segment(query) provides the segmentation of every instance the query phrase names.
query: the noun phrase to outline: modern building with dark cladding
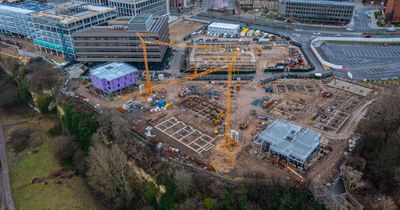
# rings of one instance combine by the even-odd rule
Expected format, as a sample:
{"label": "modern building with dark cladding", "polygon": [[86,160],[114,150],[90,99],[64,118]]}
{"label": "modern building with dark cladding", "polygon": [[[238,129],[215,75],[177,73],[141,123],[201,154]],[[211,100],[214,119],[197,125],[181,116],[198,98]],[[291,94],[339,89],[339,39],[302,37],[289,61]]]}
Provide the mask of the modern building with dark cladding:
{"label": "modern building with dark cladding", "polygon": [[331,24],[344,25],[350,23],[353,15],[354,3],[348,1],[330,0],[279,0],[279,15],[286,17],[286,18],[303,22],[318,23],[324,23]]}
{"label": "modern building with dark cladding", "polygon": [[[127,62],[132,63],[140,69],[143,69],[143,64],[144,60],[143,56],[143,52],[140,46],[141,42],[135,33],[140,32],[146,34],[142,37],[146,40],[158,40],[162,42],[169,42],[168,16],[164,16],[153,18],[153,15],[149,14],[142,14],[132,18],[120,18],[109,22],[109,26],[96,26],[77,32],[72,35],[76,51],[77,61],[84,62],[108,62],[112,61],[121,62]],[[168,46],[161,46],[147,45],[147,50],[149,66],[154,70],[159,69],[162,65]]]}

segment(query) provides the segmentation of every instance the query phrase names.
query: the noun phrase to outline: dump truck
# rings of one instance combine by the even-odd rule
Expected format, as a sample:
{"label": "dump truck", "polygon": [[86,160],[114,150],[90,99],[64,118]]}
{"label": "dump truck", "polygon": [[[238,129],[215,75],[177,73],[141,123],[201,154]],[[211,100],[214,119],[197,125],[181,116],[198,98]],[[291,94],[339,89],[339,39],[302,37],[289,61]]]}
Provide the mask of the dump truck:
{"label": "dump truck", "polygon": [[240,34],[241,37],[245,37],[247,34],[249,30],[249,28],[243,28],[243,29]]}

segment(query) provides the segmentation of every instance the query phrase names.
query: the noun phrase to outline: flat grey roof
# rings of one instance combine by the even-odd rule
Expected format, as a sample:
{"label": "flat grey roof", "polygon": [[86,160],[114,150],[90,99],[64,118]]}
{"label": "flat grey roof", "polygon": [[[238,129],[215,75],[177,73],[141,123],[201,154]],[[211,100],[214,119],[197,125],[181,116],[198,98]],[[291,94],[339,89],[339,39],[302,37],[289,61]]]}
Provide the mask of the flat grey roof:
{"label": "flat grey roof", "polygon": [[338,0],[279,0],[279,2],[289,2],[302,3],[317,4],[334,5],[339,5],[354,6],[354,3],[352,2],[346,2]]}
{"label": "flat grey roof", "polygon": [[[123,36],[136,36],[134,31],[128,30],[130,29],[120,28],[116,28],[112,26],[92,26],[92,27],[78,31],[73,33],[73,36],[98,37],[96,36],[116,36],[114,37]],[[162,16],[160,17],[155,19],[155,20],[148,31],[145,32],[150,33],[154,33],[155,37],[158,34],[165,20],[168,24],[168,17],[166,16]]]}
{"label": "flat grey roof", "polygon": [[261,132],[256,142],[262,142],[267,141],[270,145],[270,150],[290,158],[295,159],[300,162],[305,162],[315,149],[319,146],[320,140],[320,133],[310,129],[305,129],[299,126],[295,125],[283,120],[278,119],[268,126],[265,130]]}
{"label": "flat grey roof", "polygon": [[211,23],[208,27],[224,28],[231,29],[239,29],[240,27],[240,25],[238,24],[223,23],[219,22],[215,22]]}
{"label": "flat grey roof", "polygon": [[25,14],[29,14],[34,12],[36,11],[30,10],[29,10],[17,7],[9,6],[0,4],[0,10],[5,10],[13,12]]}
{"label": "flat grey roof", "polygon": [[90,70],[90,74],[96,76],[97,78],[104,79],[108,81],[112,81],[113,80],[129,74],[132,73],[136,72],[139,70],[137,68],[128,64],[120,62],[111,62],[113,63],[108,63],[99,67],[93,68],[95,69]]}

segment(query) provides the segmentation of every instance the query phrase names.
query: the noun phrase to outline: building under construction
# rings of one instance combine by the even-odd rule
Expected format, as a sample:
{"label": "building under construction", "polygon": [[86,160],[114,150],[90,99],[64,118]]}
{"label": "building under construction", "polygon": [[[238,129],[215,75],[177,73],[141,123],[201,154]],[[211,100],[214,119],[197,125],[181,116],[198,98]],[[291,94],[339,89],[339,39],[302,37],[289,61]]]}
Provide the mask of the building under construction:
{"label": "building under construction", "polygon": [[256,137],[254,141],[254,145],[257,149],[260,155],[266,151],[269,155],[278,157],[280,159],[301,168],[305,168],[314,155],[316,154],[319,148],[321,135],[317,132],[312,130],[303,128],[285,121],[278,119],[270,125]]}
{"label": "building under construction", "polygon": [[195,69],[202,70],[218,66],[227,66],[234,51],[240,49],[240,55],[236,60],[234,65],[235,67],[234,72],[247,73],[254,73],[256,68],[256,58],[255,54],[251,49],[247,43],[243,42],[225,42],[201,43],[197,43],[197,45],[207,45],[210,47],[201,47],[197,48],[195,47],[189,52],[188,61],[188,69],[195,70]]}
{"label": "building under construction", "polygon": [[116,9],[114,8],[102,7],[80,2],[69,2],[58,5],[53,9],[38,12],[31,14],[32,18],[31,26],[34,30],[32,38],[35,47],[42,51],[59,55],[63,55],[66,57],[75,58],[75,51],[71,36],[74,32],[89,28],[95,25],[98,25],[110,20],[116,18]]}

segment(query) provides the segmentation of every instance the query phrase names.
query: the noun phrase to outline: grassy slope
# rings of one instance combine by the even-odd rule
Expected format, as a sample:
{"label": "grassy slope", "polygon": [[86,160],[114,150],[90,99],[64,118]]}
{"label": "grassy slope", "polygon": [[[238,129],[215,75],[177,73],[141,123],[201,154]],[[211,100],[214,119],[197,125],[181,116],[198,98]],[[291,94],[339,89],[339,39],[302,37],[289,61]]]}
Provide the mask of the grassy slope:
{"label": "grassy slope", "polygon": [[[51,140],[45,135],[41,135],[44,143],[38,148],[39,152],[26,155],[19,164],[10,164],[10,169],[11,183],[13,194],[17,209],[26,210],[67,209],[81,210],[99,209],[99,207],[90,195],[90,193],[80,177],[75,177],[66,181],[62,184],[56,184],[54,180],[50,180],[46,186],[42,183],[31,184],[32,179],[36,177],[45,177],[54,171],[61,168],[60,164],[53,158]],[[8,155],[13,156],[11,150]],[[13,158],[8,159],[12,160]]]}

